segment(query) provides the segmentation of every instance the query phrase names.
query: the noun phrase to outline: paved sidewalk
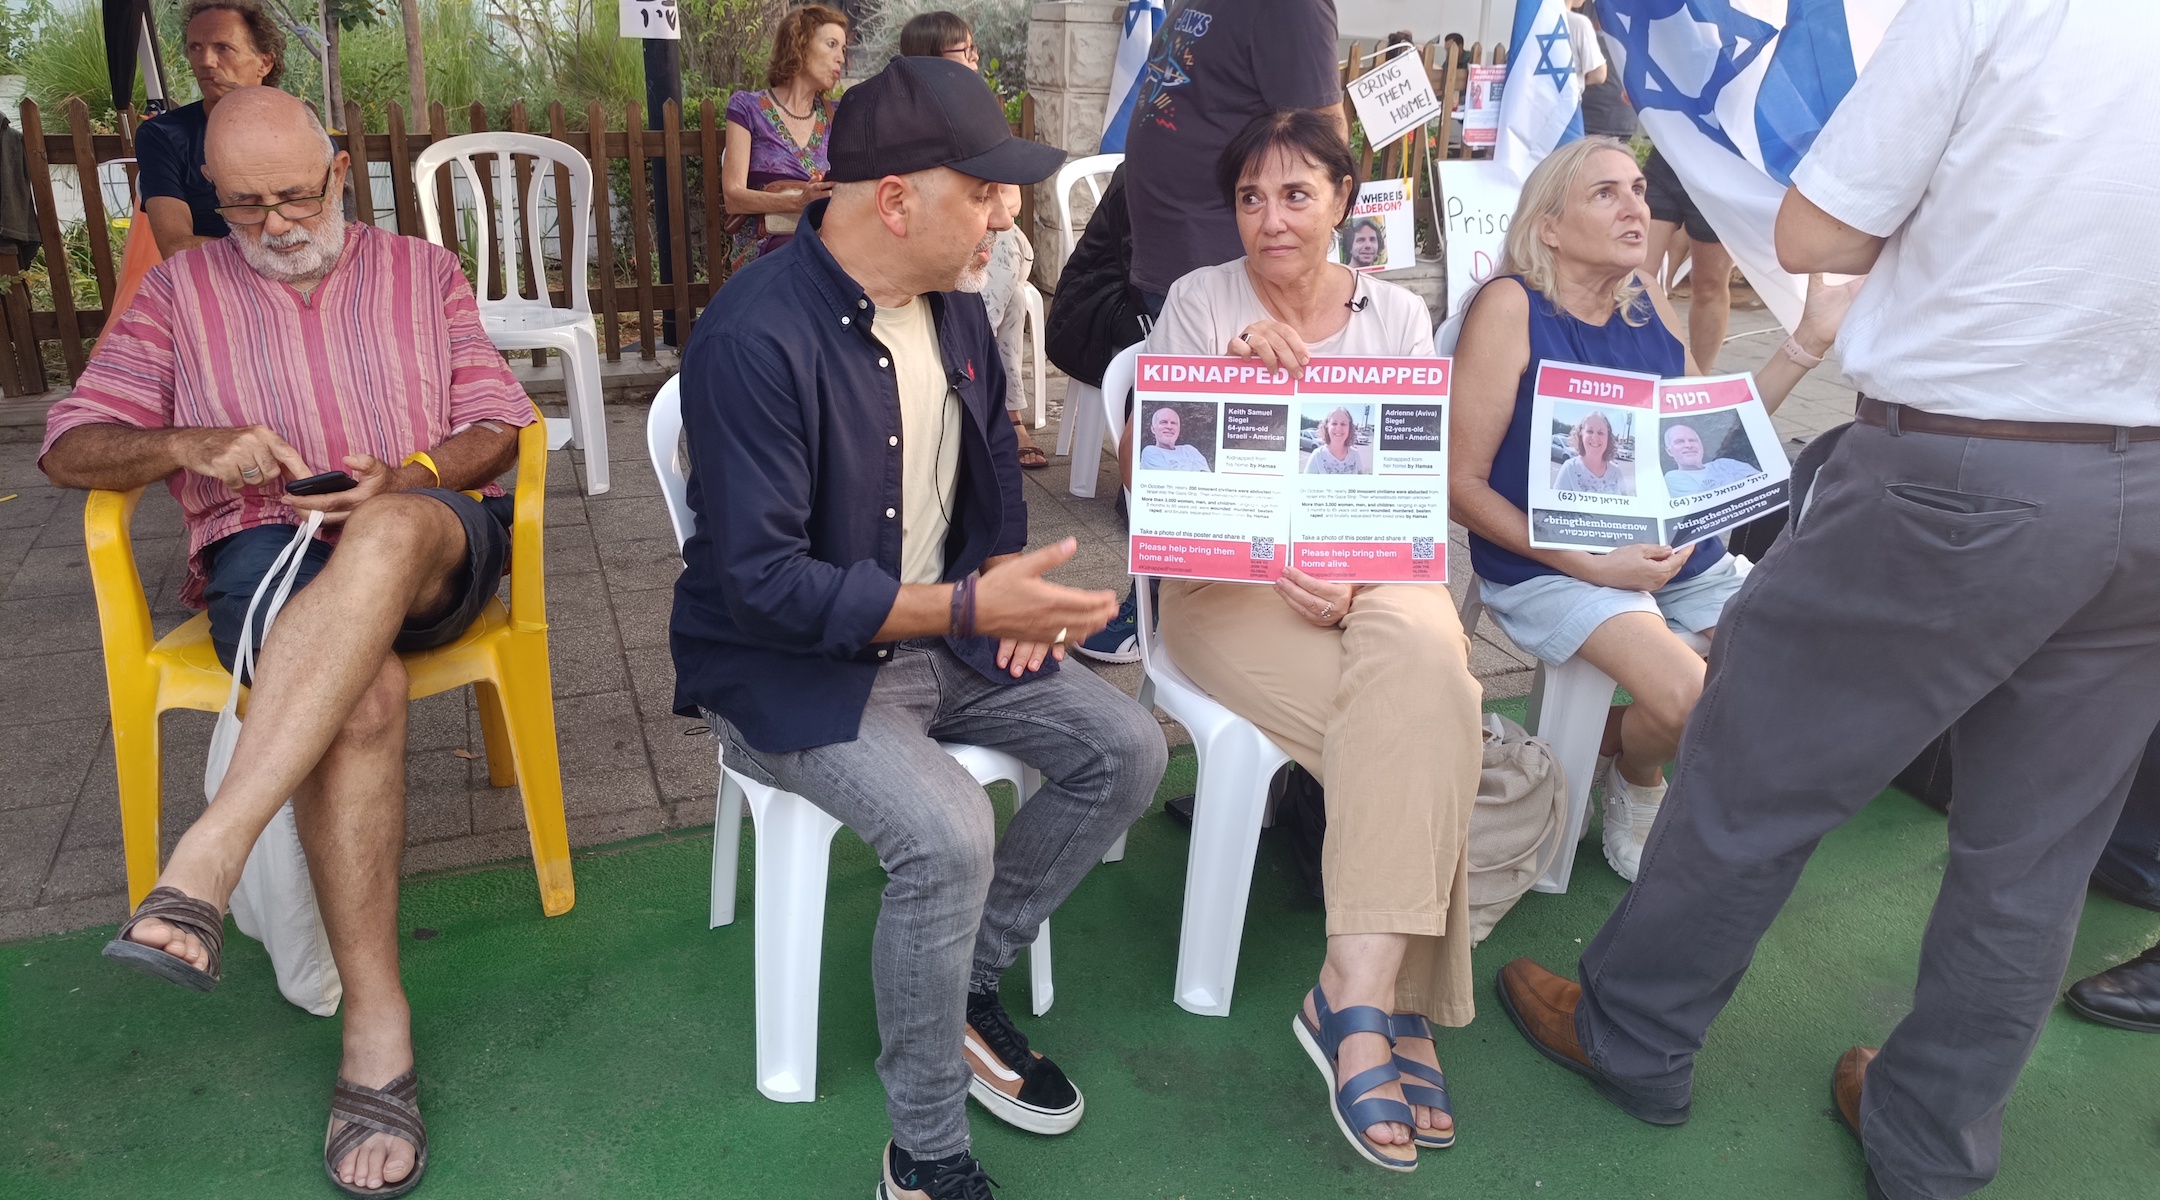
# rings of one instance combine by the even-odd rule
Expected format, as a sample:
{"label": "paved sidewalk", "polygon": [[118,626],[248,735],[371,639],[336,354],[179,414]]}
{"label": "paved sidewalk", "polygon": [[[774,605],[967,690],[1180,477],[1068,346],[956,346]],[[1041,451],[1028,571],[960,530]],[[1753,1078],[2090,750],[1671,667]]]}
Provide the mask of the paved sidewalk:
{"label": "paved sidewalk", "polygon": [[[0,555],[0,942],[118,921],[126,914],[116,788],[97,616],[82,548],[82,494],[50,488],[35,468],[38,428],[0,428],[0,498]],[[580,493],[571,452],[558,452],[550,462],[547,547],[551,654],[563,775],[572,843],[590,845],[710,824],[718,772],[703,726],[670,714],[673,677],[665,634],[678,558],[656,483],[644,459],[642,406],[609,408],[613,491],[590,499]],[[489,787],[476,713],[468,690],[422,700],[413,706],[408,765],[408,871],[438,870],[525,856],[526,836],[516,791]],[[1056,457],[1048,470],[1027,473],[1035,544],[1073,534],[1081,551],[1059,577],[1076,585],[1123,588],[1123,527],[1114,510],[1114,463],[1105,457],[1095,500],[1066,495],[1067,461]],[[161,634],[190,615],[176,602],[185,548],[177,506],[161,487],[148,490],[133,527],[137,556]],[[213,714],[175,711],[163,721],[165,849],[203,807],[200,779]],[[1826,366],[1800,388],[1777,418],[1791,450],[1846,418],[1852,393]],[[1534,665],[1487,622],[1474,640],[1473,667],[1491,698],[1525,693]],[[1737,312],[1725,369],[1753,368],[1777,344],[1767,313]],[[1130,693],[1139,685],[1137,665],[1101,671]],[[1054,448],[1060,379],[1053,381],[1053,418],[1036,439]],[[1466,579],[1465,551],[1457,529],[1450,572]],[[1165,725],[1172,742],[1188,740],[1175,725]]]}

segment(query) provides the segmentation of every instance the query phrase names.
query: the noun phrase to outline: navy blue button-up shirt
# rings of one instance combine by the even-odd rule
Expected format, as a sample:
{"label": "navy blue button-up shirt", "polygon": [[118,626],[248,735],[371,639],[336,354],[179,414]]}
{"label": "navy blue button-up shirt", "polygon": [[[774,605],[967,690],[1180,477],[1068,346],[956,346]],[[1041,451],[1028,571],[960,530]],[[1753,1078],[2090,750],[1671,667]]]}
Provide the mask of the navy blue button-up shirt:
{"label": "navy blue button-up shirt", "polygon": [[[810,206],[794,239],[735,273],[700,317],[683,359],[681,394],[690,465],[688,499],[698,521],[677,583],[671,630],[678,714],[718,713],[759,750],[776,753],[854,739],[878,668],[891,649],[872,640],[893,606],[900,586],[903,438],[898,388],[888,351],[871,332],[877,307],[833,258],[816,233],[825,215],[823,201]],[[987,558],[1024,549],[1027,525],[1015,436],[1004,408],[1005,376],[983,303],[977,295],[930,294],[941,356],[963,409],[955,501],[945,550],[946,581],[978,569]],[[948,639],[954,651],[992,680],[1015,682],[994,664],[994,640]]]}

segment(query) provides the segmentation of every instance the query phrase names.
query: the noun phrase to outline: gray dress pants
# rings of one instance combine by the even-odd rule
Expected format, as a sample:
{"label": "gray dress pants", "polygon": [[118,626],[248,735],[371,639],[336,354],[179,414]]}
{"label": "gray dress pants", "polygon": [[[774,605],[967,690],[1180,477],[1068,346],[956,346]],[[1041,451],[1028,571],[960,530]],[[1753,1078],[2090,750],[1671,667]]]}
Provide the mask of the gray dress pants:
{"label": "gray dress pants", "polygon": [[[901,643],[879,671],[855,740],[786,753],[757,752],[724,722],[714,721],[729,766],[808,800],[853,830],[875,851],[889,876],[873,941],[871,969],[882,1051],[877,1064],[897,1145],[919,1158],[942,1158],[970,1146],[966,1107],[969,1072],[963,1052],[967,992],[991,989],[1060,904],[1152,801],[1167,762],[1166,740],[1153,716],[1120,691],[1077,663],[1012,687],[987,681],[936,638]],[[1005,751],[1043,772],[1045,782],[996,839],[993,810],[984,789],[936,744],[940,739]]]}
{"label": "gray dress pants", "polygon": [[[1851,425],[1817,477],[1809,506],[1724,610],[1705,688],[1680,747],[1677,771],[1644,853],[1641,876],[1582,957],[1577,1032],[1594,1065],[1649,1101],[1686,1103],[1696,1053],[1820,839],[1874,797],[1926,744],[1954,723],[1959,729],[1947,871],[1924,935],[1915,999],[1868,1072],[1861,1109],[1863,1147],[1883,1189],[1893,1199],[1959,1197],[1986,1185],[1999,1167],[2002,1110],[2061,986],[2090,871],[2107,841],[2160,710],[2160,442],[2067,444],[1952,437]],[[1842,1046],[1823,1046],[1824,1074]]]}

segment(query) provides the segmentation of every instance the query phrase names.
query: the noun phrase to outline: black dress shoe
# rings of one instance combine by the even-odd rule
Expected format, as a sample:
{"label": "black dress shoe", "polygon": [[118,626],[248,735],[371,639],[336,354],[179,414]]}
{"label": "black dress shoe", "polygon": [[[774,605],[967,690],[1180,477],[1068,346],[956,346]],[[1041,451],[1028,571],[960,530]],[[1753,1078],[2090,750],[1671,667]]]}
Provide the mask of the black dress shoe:
{"label": "black dress shoe", "polygon": [[2160,889],[2153,888],[2144,880],[2125,878],[2110,872],[2104,859],[2093,871],[2089,880],[2090,888],[2123,903],[2153,911],[2160,911]]}
{"label": "black dress shoe", "polygon": [[2073,1012],[2090,1020],[2130,1030],[2160,1032],[2160,944],[2138,957],[2072,985],[2065,995],[2066,1004]]}

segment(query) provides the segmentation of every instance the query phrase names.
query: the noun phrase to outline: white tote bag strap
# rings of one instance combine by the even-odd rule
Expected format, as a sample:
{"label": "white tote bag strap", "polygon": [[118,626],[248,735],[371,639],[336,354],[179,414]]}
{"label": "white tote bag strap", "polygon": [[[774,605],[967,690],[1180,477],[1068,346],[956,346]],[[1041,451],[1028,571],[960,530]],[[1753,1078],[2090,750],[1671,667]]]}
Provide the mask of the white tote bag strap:
{"label": "white tote bag strap", "polygon": [[306,520],[269,568],[252,597],[245,614],[232,673],[232,682],[223,713],[235,713],[243,679],[252,677],[255,656],[253,635],[257,610],[275,581],[276,588],[270,604],[262,619],[265,635],[294,588],[307,549],[322,521],[321,512],[310,512]]}

